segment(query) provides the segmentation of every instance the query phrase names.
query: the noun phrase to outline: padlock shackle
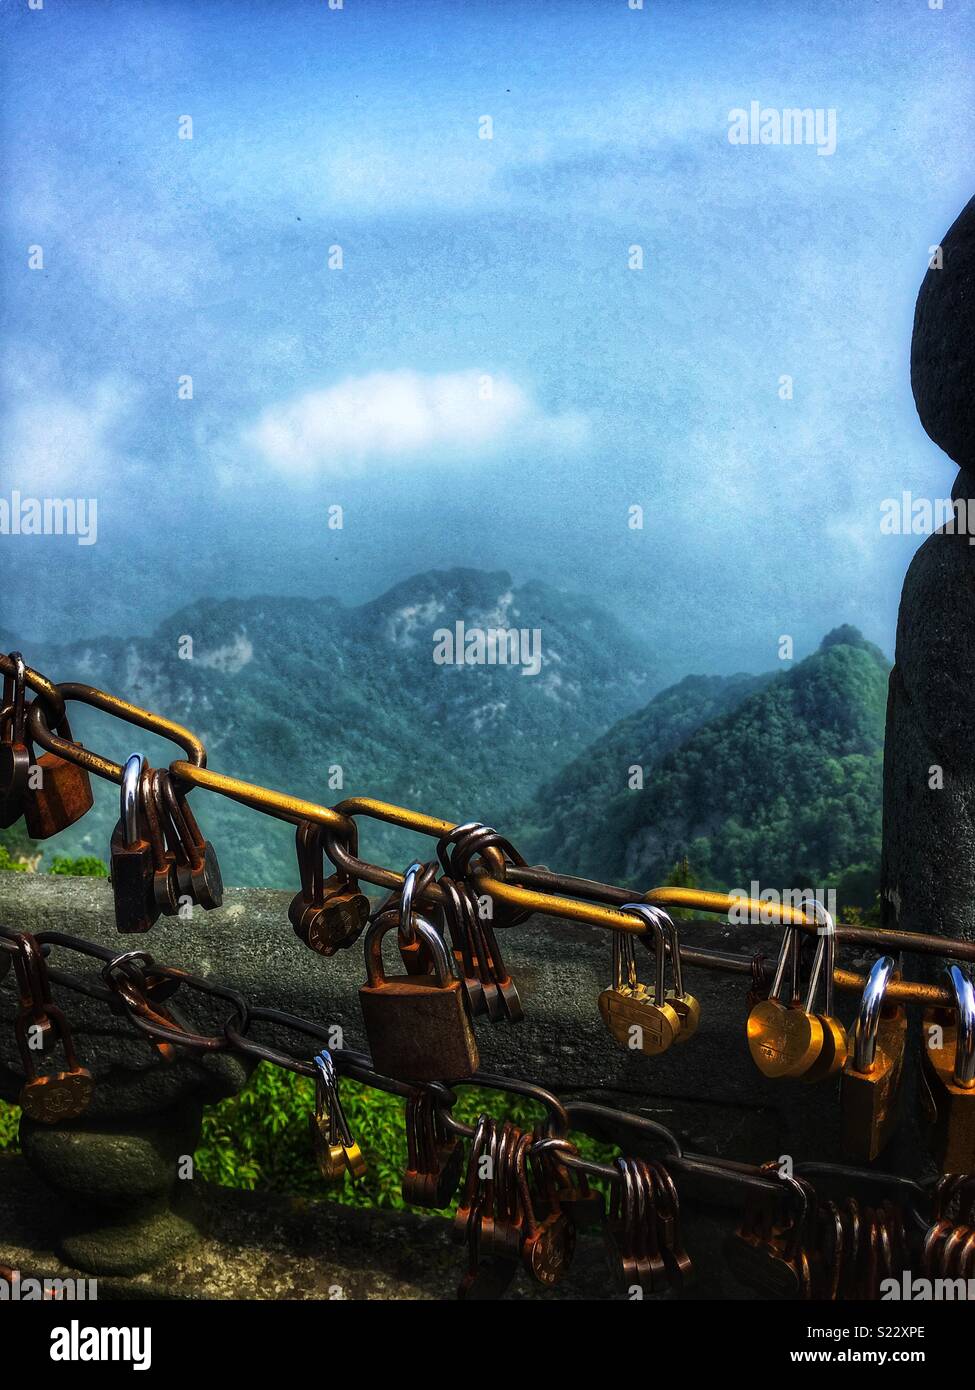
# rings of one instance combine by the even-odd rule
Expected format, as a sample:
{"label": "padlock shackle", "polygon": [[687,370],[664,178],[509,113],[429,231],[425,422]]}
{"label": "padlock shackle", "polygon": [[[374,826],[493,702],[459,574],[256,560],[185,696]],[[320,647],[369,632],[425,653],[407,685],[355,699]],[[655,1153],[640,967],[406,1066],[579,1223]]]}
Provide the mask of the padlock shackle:
{"label": "padlock shackle", "polygon": [[853,1031],[853,1064],[855,1071],[865,1075],[870,1072],[875,1062],[879,1024],[884,997],[895,968],[894,958],[888,955],[878,958],[872,967],[861,998]]}
{"label": "padlock shackle", "polygon": [[414,901],[416,897],[418,881],[423,872],[424,867],[419,861],[414,861],[405,872],[399,898],[400,928],[401,935],[409,946],[415,942],[413,922]]}
{"label": "padlock shackle", "polygon": [[120,815],[125,845],[132,846],[139,842],[141,838],[139,819],[140,803],[140,793],[143,764],[142,754],[132,753],[123,766],[120,788]]}
{"label": "padlock shackle", "polygon": [[774,1001],[781,1002],[781,993],[787,968],[791,958],[793,961],[798,953],[799,941],[799,928],[792,924],[787,924],[784,929],[783,937],[771,986],[769,990],[768,999]]}
{"label": "padlock shackle", "polygon": [[[632,902],[624,905],[624,910],[633,912],[644,920],[649,927],[654,939],[655,967],[654,996],[654,1004],[659,1007],[666,1003],[665,976],[665,958],[666,954],[664,933],[661,918],[667,916],[654,906],[644,902]],[[646,945],[646,933],[643,938]]]}
{"label": "padlock shackle", "polygon": [[813,1013],[821,975],[825,964],[824,1014],[832,1017],[833,1008],[835,953],[835,927],[831,915],[813,894],[809,893],[801,899],[800,907],[804,913],[811,912],[816,921],[818,940],[813,962],[805,1007],[806,1013]]}
{"label": "padlock shackle", "polygon": [[957,1035],[953,1078],[954,1084],[966,1089],[975,1088],[975,989],[969,976],[956,964],[951,964],[947,973],[955,997],[957,1013]]}
{"label": "padlock shackle", "polygon": [[[366,934],[364,945],[368,985],[374,988],[383,983],[385,979],[382,963],[382,942],[385,935],[399,925],[395,914],[382,913],[373,920]],[[418,914],[413,913],[415,931],[422,939],[433,962],[438,985],[445,988],[455,977],[445,943],[440,934],[430,922]]]}

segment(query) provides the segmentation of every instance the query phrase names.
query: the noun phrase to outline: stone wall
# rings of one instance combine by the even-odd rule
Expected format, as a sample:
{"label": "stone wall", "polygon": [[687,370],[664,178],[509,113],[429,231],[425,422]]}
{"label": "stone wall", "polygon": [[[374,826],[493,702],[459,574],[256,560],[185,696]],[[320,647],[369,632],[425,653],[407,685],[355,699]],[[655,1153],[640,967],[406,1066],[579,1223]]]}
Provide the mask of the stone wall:
{"label": "stone wall", "polygon": [[[162,1291],[179,1281],[191,1295],[231,1296],[260,1282],[267,1296],[319,1296],[323,1278],[361,1296],[390,1297],[390,1279],[400,1279],[406,1297],[449,1297],[464,1260],[439,1217],[354,1212],[323,1201],[311,1224],[286,1220],[289,1203],[259,1195],[211,1191],[199,1180],[173,1197],[174,1153],[191,1151],[201,1106],[237,1090],[246,1081],[247,1067],[228,1055],[163,1063],[144,1039],[99,1004],[62,989],[55,991],[73,1026],[81,1059],[96,1077],[91,1113],[62,1132],[24,1134],[27,1159],[13,1159],[0,1202],[0,1260],[11,1243],[21,1260],[98,1267],[109,1286]],[[745,1043],[747,977],[688,968],[685,986],[703,1001],[698,1035],[656,1060],[623,1050],[608,1036],[596,1008],[596,995],[608,983],[610,943],[606,932],[536,917],[502,937],[506,957],[528,1015],[518,1026],[478,1024],[482,1068],[543,1083],[564,1098],[585,1097],[621,1106],[669,1125],[690,1150],[754,1162],[791,1154],[798,1159],[839,1158],[837,1084],[770,1083],[755,1070]],[[0,923],[19,930],[64,930],[117,949],[148,948],[157,959],[221,981],[256,1002],[343,1028],[347,1045],[365,1049],[356,992],[365,975],[358,947],[325,960],[298,943],[287,919],[288,893],[229,889],[224,907],[185,923],[164,920],[145,938],[120,937],[115,930],[110,886],[103,880],[5,874],[0,875]],[[735,1211],[685,1200],[685,1216],[698,1270],[697,1295],[744,1296],[728,1279],[718,1251]],[[14,1100],[22,1080],[11,1024],[16,999],[10,974],[0,988],[0,1094]],[[908,1094],[900,1133],[883,1165],[915,1174],[924,1163]],[[715,923],[694,925],[695,943],[752,954],[758,944],[754,930]],[[606,1284],[600,1261],[590,1248],[562,1296],[598,1296]],[[79,973],[78,957],[55,946],[49,963]],[[234,1242],[253,1251],[234,1273]],[[58,1205],[38,1183],[38,1174],[59,1190]],[[179,1001],[185,1015],[196,1019],[195,1001]],[[441,1252],[418,1261],[409,1251]],[[847,1022],[854,1000],[840,1001]],[[321,1241],[317,1254],[308,1254],[307,1241]],[[641,1146],[620,1135],[631,1152]]]}

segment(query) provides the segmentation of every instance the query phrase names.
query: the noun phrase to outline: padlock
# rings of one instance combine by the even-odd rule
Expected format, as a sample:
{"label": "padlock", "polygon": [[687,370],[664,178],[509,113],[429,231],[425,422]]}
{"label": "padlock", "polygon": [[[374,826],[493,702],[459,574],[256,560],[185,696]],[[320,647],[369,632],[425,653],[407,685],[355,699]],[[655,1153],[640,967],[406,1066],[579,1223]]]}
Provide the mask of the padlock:
{"label": "padlock", "polygon": [[577,1230],[603,1226],[605,1221],[605,1204],[602,1193],[590,1187],[586,1173],[559,1160],[560,1152],[578,1159],[578,1151],[570,1139],[551,1136],[537,1136],[535,1142],[536,1151],[545,1151],[550,1157],[556,1188],[556,1197],[561,1208],[566,1211]]}
{"label": "padlock", "polygon": [[180,896],[188,897],[205,910],[219,908],[223,902],[223,882],[218,860],[213,845],[203,837],[186,797],[178,792],[171,774],[162,771],[159,775],[168,829],[172,836],[175,855],[178,892]]}
{"label": "padlock", "polygon": [[[833,1013],[835,957],[835,929],[831,916],[817,899],[811,896],[802,903],[804,911],[812,910],[818,924],[818,937],[804,1009],[807,1014],[816,1016],[822,1028],[822,1044],[818,1055],[805,1070],[798,1070],[793,1074],[807,1084],[833,1079],[841,1072],[848,1054],[847,1032],[842,1023]],[[815,1011],[820,981],[823,981],[823,1012]]]}
{"label": "padlock", "polygon": [[11,652],[10,659],[15,665],[15,676],[3,676],[2,732],[0,736],[0,828],[9,828],[23,815],[28,791],[31,762],[31,749],[26,734],[26,694],[25,665],[20,652]]}
{"label": "padlock", "polygon": [[798,1179],[781,1178],[799,1200],[793,1211],[779,1212],[781,1202],[773,1198],[748,1196],[741,1224],[725,1245],[725,1254],[732,1271],[740,1282],[769,1298],[792,1300],[811,1299],[813,1279],[806,1242],[811,1211],[809,1187]]}
{"label": "padlock", "polygon": [[[30,772],[29,782],[37,781],[37,786],[28,786],[24,808],[25,821],[28,834],[34,840],[45,839],[64,830],[82,818],[93,805],[93,797],[89,775],[86,769],[76,763],[57,754],[48,752],[42,755]],[[54,731],[65,740],[74,741],[66,715],[54,723]]]}
{"label": "padlock", "polygon": [[480,1115],[471,1145],[464,1187],[453,1223],[454,1236],[466,1244],[469,1266],[457,1291],[458,1300],[470,1301],[495,1300],[500,1298],[513,1281],[519,1266],[517,1260],[493,1253],[495,1210],[495,1176],[498,1171],[499,1128],[490,1116]]}
{"label": "padlock", "polygon": [[179,890],[176,868],[176,855],[169,846],[164,831],[164,824],[168,818],[162,797],[158,773],[144,764],[141,784],[142,790],[141,803],[144,810],[152,852],[153,868],[152,893],[157,907],[162,915],[175,916],[179,909]]}
{"label": "padlock", "polygon": [[329,958],[339,949],[351,946],[359,937],[368,919],[370,907],[368,898],[360,891],[356,880],[337,873],[325,878],[323,870],[323,834],[321,825],[303,821],[296,829],[296,846],[302,887],[289,906],[289,917],[299,938],[311,949]]}
{"label": "padlock", "polygon": [[414,912],[411,927],[422,939],[435,969],[435,975],[384,977],[381,953],[383,936],[394,926],[401,926],[394,913],[375,918],[364,938],[367,981],[359,990],[360,1005],[374,1067],[378,1072],[396,1079],[412,1081],[458,1080],[474,1075],[478,1064],[478,1052],[459,981],[452,973],[450,960],[444,941],[432,924]]}
{"label": "padlock", "polygon": [[310,1120],[314,1151],[321,1176],[328,1181],[337,1181],[348,1173],[354,1182],[365,1175],[367,1167],[359,1146],[352,1136],[340,1099],[337,1073],[333,1059],[326,1048],[313,1059],[316,1070],[316,1096],[315,1111]]}
{"label": "padlock", "polygon": [[[970,1173],[975,1171],[975,991],[969,976],[956,964],[951,964],[947,973],[954,994],[956,1009],[953,1023],[943,1011],[926,1011],[924,1017],[924,1045],[922,1049],[922,1070],[934,1123],[932,1146],[936,1160],[944,1173]],[[933,1028],[940,1028],[941,1046],[936,1048],[930,1044],[938,1037]]]}
{"label": "padlock", "polygon": [[661,1254],[656,1205],[656,1192],[651,1172],[644,1161],[620,1156],[613,1161],[618,1176],[611,1190],[609,1218],[604,1233],[611,1272],[618,1291],[630,1298],[635,1290],[650,1294],[662,1292],[668,1287],[667,1271]]}
{"label": "padlock", "polygon": [[49,1016],[53,1003],[43,951],[33,934],[17,933],[14,938],[16,952],[12,959],[19,993],[18,1007],[20,1016],[24,1018],[24,1035],[32,1051],[39,1051],[43,1054],[49,1053],[57,1044],[58,1034]]}
{"label": "padlock", "polygon": [[878,959],[871,969],[849,1040],[849,1050],[841,1078],[840,1091],[842,1120],[841,1141],[845,1155],[859,1162],[871,1162],[881,1153],[894,1133],[898,1117],[898,1097],[906,1039],[907,1017],[903,1006],[884,1006],[884,997],[894,972],[894,958],[885,956]]}
{"label": "padlock", "polygon": [[28,1014],[20,1012],[15,1020],[15,1035],[25,1074],[25,1081],[20,1094],[19,1103],[25,1115],[32,1120],[45,1124],[54,1124],[79,1117],[89,1107],[94,1085],[91,1073],[78,1062],[70,1029],[62,1011],[49,1004],[45,1010],[65,1054],[66,1070],[42,1076],[37,1073],[32,1049],[27,1038]]}
{"label": "padlock", "polygon": [[458,1138],[448,1136],[438,1109],[429,1090],[416,1090],[408,1099],[406,1109],[406,1128],[408,1148],[408,1166],[402,1183],[402,1194],[405,1201],[425,1208],[441,1209],[451,1202],[456,1192],[463,1172],[464,1150]]}
{"label": "padlock", "polygon": [[[808,1070],[823,1049],[823,1025],[819,1018],[804,1009],[800,1000],[800,927],[787,924],[783,934],[783,941],[768,999],[755,1005],[748,1014],[747,1031],[748,1047],[753,1060],[763,1075],[773,1079],[794,1076]],[[780,998],[787,968],[791,964],[790,1002],[787,1006]]]}
{"label": "padlock", "polygon": [[[621,1045],[638,1050],[649,1056],[661,1055],[673,1044],[680,1032],[680,1018],[665,993],[665,950],[662,926],[655,913],[644,916],[655,939],[655,980],[652,993],[638,981],[632,933],[613,932],[613,984],[598,997],[599,1011],[610,1032]],[[626,910],[643,908],[644,904],[631,905]]]}
{"label": "padlock", "polygon": [[517,1262],[521,1259],[526,1228],[525,1215],[518,1184],[517,1156],[520,1143],[528,1138],[519,1127],[507,1120],[499,1126],[495,1161],[496,1165],[493,1186],[493,1206],[490,1239],[482,1236],[481,1253]]}
{"label": "padlock", "polygon": [[669,1171],[661,1161],[646,1161],[645,1166],[650,1170],[656,1189],[657,1220],[662,1257],[670,1286],[680,1289],[687,1287],[692,1278],[692,1263],[683,1242],[680,1220],[680,1204],[677,1190]]}
{"label": "padlock", "polygon": [[442,878],[441,887],[445,895],[446,921],[451,932],[455,958],[462,967],[462,980],[472,1013],[485,1016],[493,1023],[503,1021],[507,1016],[505,1001],[494,971],[494,963],[483,924],[479,919],[475,892],[465,883]]}
{"label": "padlock", "polygon": [[338,872],[325,877],[323,884],[323,899],[320,917],[315,926],[308,934],[308,943],[311,948],[326,956],[334,953],[337,949],[350,947],[359,938],[369,919],[370,907],[369,899],[360,889],[357,881]]}
{"label": "padlock", "polygon": [[[533,1139],[530,1134],[523,1134],[516,1141],[513,1152],[521,1215],[518,1225],[521,1235],[521,1257],[524,1268],[536,1282],[549,1288],[565,1276],[572,1261],[576,1242],[575,1228],[557,1201],[551,1182],[534,1196],[528,1175],[527,1162]],[[542,1174],[546,1164],[541,1160]]]}
{"label": "padlock", "polygon": [[[673,987],[666,990],[666,1001],[674,1010],[680,1020],[680,1030],[674,1042],[680,1043],[688,1041],[696,1032],[700,1021],[701,1009],[699,1001],[684,989],[678,930],[670,914],[660,907],[646,903],[629,904],[624,910],[635,912],[649,922],[656,918],[665,934],[670,958]],[[645,933],[641,939],[645,945],[649,945],[649,938]]]}
{"label": "padlock", "polygon": [[111,839],[111,877],[117,930],[122,933],[147,932],[161,915],[153,890],[154,872],[153,851],[147,835],[141,803],[143,759],[139,754],[132,754],[125,764],[121,785],[121,814]]}
{"label": "padlock", "polygon": [[457,971],[461,980],[469,1012],[473,1018],[488,1013],[471,932],[469,926],[470,902],[463,892],[463,886],[445,875],[439,881],[444,900],[440,912],[440,921],[451,942]]}

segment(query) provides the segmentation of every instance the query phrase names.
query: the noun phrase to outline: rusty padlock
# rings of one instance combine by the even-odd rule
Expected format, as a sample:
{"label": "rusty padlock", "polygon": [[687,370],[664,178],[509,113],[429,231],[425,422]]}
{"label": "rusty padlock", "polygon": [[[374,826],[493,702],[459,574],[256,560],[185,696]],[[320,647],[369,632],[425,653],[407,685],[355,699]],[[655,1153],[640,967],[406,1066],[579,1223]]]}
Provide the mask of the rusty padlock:
{"label": "rusty padlock", "polygon": [[[55,753],[48,752],[42,755],[30,770],[29,784],[24,807],[24,816],[28,834],[33,840],[45,839],[67,828],[82,818],[93,805],[93,796],[88,771],[80,765]],[[59,736],[69,741],[74,741],[67,718],[64,716],[52,726]]]}
{"label": "rusty padlock", "polygon": [[445,942],[430,922],[413,912],[410,918],[411,930],[420,936],[435,972],[431,975],[406,975],[387,978],[384,974],[381,953],[383,937],[394,927],[403,927],[397,913],[384,913],[374,920],[365,936],[366,984],[359,989],[360,1006],[375,1070],[396,1079],[412,1081],[460,1080],[475,1073],[479,1061],[477,1047],[459,980],[454,976]]}
{"label": "rusty padlock", "polygon": [[31,750],[26,734],[26,695],[25,664],[20,652],[11,652],[10,659],[16,668],[14,677],[3,676],[2,731],[0,735],[0,828],[9,828],[22,816],[28,788],[31,759]]}

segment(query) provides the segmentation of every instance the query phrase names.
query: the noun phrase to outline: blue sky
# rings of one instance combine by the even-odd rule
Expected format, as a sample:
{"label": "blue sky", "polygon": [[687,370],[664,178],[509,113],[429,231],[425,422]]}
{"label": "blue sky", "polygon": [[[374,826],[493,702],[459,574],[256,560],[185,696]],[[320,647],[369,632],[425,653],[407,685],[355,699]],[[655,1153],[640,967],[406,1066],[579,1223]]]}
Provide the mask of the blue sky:
{"label": "blue sky", "polygon": [[[833,624],[850,620],[891,651],[900,580],[920,537],[880,534],[880,502],[893,495],[947,496],[954,471],[918,425],[907,372],[913,304],[929,252],[972,193],[974,0],[838,0],[647,0],[641,12],[618,0],[446,4],[346,0],[340,12],[323,3],[45,0],[0,3],[2,120],[0,491],[98,497],[98,544],[80,548],[62,537],[3,538],[4,626],[30,637],[140,631],[198,595],[335,594],[357,602],[418,570],[467,564],[591,593],[651,640],[674,673],[772,667],[782,632],[808,651]],[[730,144],[729,111],[750,105],[836,110],[837,147]],[[28,246],[43,246],[44,270],[28,269]],[[327,529],[331,504],[344,507],[344,530]],[[644,530],[627,529],[631,505],[645,508]],[[193,376],[193,400],[177,399],[181,375]],[[643,247],[643,271],[628,268],[630,246]],[[793,377],[793,400],[779,399],[781,376]],[[183,115],[192,116],[193,140],[177,138]],[[493,119],[493,140],[478,138],[483,115]]]}

